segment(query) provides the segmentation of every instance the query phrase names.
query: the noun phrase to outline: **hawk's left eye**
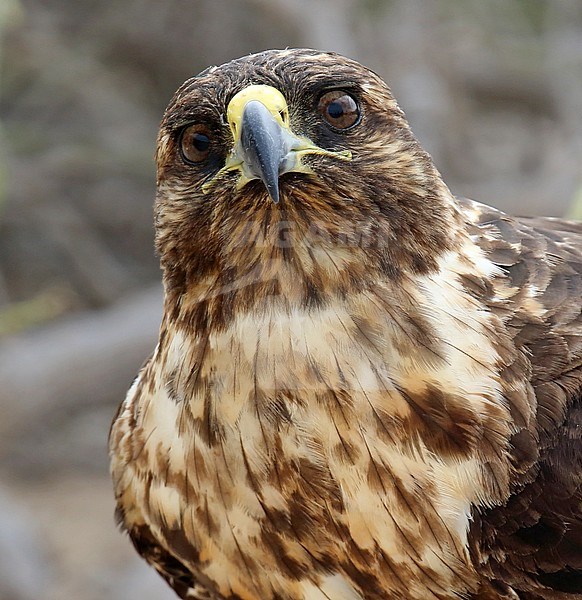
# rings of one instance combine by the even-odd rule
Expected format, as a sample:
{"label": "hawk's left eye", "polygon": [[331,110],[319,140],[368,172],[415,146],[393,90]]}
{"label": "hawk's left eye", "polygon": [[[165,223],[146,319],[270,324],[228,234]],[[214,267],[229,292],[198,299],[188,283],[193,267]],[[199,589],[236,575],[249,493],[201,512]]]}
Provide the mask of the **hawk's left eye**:
{"label": "hawk's left eye", "polygon": [[210,152],[212,143],[211,138],[211,134],[208,128],[202,124],[196,124],[188,126],[184,129],[181,135],[180,142],[181,151],[182,155],[187,162],[194,163],[198,163],[206,159]]}
{"label": "hawk's left eye", "polygon": [[361,114],[358,104],[353,96],[343,90],[333,90],[325,93],[320,97],[317,108],[318,111],[329,124],[338,129],[347,129],[354,126],[359,123]]}

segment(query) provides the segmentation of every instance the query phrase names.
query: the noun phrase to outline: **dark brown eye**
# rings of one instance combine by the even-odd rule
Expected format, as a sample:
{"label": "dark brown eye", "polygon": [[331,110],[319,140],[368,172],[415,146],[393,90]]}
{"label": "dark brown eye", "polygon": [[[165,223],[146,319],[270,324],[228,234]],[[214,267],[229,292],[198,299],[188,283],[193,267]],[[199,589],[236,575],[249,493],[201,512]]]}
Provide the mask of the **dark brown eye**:
{"label": "dark brown eye", "polygon": [[347,129],[354,126],[359,122],[361,114],[357,103],[353,96],[343,90],[335,90],[324,93],[319,100],[317,110],[329,124],[338,129]]}
{"label": "dark brown eye", "polygon": [[195,124],[187,127],[183,130],[180,143],[182,155],[187,162],[198,163],[206,159],[209,155],[212,143],[209,129],[204,124]]}

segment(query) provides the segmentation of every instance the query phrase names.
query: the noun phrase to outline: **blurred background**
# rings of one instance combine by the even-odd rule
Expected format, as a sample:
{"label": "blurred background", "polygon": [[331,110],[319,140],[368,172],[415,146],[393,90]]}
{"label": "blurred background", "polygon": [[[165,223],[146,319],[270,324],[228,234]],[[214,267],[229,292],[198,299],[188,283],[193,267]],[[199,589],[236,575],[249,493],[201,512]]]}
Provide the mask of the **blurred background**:
{"label": "blurred background", "polygon": [[153,572],[144,567],[113,523],[113,504],[105,445],[111,418],[139,366],[155,345],[161,303],[160,276],[152,245],[153,159],[157,126],[167,101],[181,82],[211,64],[272,47],[305,46],[338,51],[365,63],[385,78],[454,193],[468,196],[518,214],[577,215],[582,181],[582,0],[299,0],[126,0],[120,3],[91,0],[0,0],[0,600],[139,600],[169,600],[173,596]]}

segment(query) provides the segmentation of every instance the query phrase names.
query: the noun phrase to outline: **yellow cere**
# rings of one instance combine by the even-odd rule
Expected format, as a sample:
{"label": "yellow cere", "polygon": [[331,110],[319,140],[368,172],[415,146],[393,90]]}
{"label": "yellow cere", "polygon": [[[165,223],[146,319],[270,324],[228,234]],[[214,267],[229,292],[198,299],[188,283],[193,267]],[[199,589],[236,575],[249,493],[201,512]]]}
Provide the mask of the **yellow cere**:
{"label": "yellow cere", "polygon": [[266,85],[250,85],[237,93],[231,100],[227,109],[227,119],[235,140],[237,140],[240,129],[240,125],[245,107],[250,101],[255,100],[261,102],[281,125],[289,126],[288,108],[287,103],[282,93],[274,87]]}

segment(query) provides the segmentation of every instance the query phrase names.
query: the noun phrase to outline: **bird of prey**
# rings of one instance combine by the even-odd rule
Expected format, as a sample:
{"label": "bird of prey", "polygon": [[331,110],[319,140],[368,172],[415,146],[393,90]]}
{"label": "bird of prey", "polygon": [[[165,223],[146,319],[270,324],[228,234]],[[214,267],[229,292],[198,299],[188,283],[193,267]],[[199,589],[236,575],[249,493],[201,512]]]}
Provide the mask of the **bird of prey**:
{"label": "bird of prey", "polygon": [[172,99],[161,124],[157,150],[156,243],[162,266],[165,296],[159,343],[139,374],[115,418],[109,439],[118,518],[138,551],[182,598],[217,600],[309,600],[582,599],[582,225],[551,218],[514,218],[485,205],[454,197],[415,137],[385,83],[369,69],[334,53],[291,49],[250,55],[207,70],[183,84]]}

